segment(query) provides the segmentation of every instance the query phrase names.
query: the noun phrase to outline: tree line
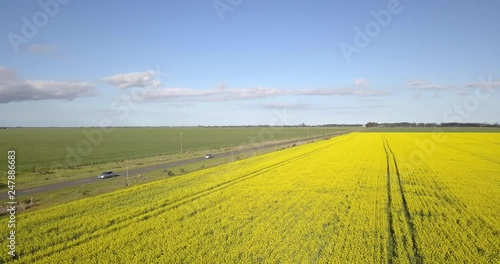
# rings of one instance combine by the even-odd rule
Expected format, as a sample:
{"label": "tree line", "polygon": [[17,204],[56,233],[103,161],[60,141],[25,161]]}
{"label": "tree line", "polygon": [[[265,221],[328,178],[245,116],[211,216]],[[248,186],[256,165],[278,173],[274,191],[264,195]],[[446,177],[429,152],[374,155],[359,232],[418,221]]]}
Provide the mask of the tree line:
{"label": "tree line", "polygon": [[367,128],[374,127],[500,127],[500,124],[496,123],[492,124],[488,123],[464,123],[458,122],[436,123],[424,123],[406,122],[386,123],[369,122],[365,125]]}

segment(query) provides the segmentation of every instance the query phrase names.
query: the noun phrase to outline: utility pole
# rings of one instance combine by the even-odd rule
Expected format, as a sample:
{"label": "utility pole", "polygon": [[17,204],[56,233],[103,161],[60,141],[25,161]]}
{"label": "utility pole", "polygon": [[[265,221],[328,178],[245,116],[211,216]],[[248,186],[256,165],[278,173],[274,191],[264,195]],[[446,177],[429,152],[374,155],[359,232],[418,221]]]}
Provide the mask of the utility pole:
{"label": "utility pole", "polygon": [[253,128],[251,131],[252,137],[251,142],[253,143],[251,143],[253,147],[254,141],[253,132]]}
{"label": "utility pole", "polygon": [[180,132],[180,139],[181,149],[180,151],[182,154],[183,150],[183,145],[182,136],[182,132]]}

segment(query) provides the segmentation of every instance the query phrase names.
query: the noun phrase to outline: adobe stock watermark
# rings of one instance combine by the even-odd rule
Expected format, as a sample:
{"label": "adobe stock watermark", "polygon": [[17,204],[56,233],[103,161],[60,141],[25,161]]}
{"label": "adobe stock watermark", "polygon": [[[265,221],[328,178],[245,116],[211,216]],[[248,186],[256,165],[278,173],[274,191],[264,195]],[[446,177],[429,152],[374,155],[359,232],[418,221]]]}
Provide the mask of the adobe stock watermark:
{"label": "adobe stock watermark", "polygon": [[[482,76],[478,78],[479,82],[474,84],[468,85],[474,87],[474,92],[466,97],[460,102],[454,104],[443,113],[442,117],[443,123],[461,123],[465,121],[475,112],[480,108],[482,102],[491,99],[497,88],[491,74],[490,74],[487,79]],[[435,128],[430,139],[418,140],[417,138],[414,142],[417,148],[409,154],[410,161],[417,163],[422,163],[426,157],[434,154],[437,144],[445,142],[447,137],[442,128]]]}
{"label": "adobe stock watermark", "polygon": [[494,93],[496,88],[493,84],[496,83],[493,79],[492,75],[490,74],[487,79],[482,76],[478,78],[479,82],[474,85],[474,93],[466,96],[462,102],[454,104],[453,107],[447,110],[443,114],[443,118],[444,122],[448,123],[453,122],[462,122],[466,119],[470,117],[471,113],[475,112],[480,108],[481,102],[490,99]]}
{"label": "adobe stock watermark", "polygon": [[339,46],[346,61],[349,63],[352,61],[351,57],[355,54],[360,54],[362,50],[368,47],[373,39],[380,35],[383,28],[385,28],[392,22],[393,16],[400,14],[403,10],[400,0],[389,0],[385,9],[381,10],[377,12],[373,10],[370,12],[372,19],[365,24],[363,28],[355,27],[353,29],[355,34],[351,44],[345,42],[341,42]]}
{"label": "adobe stock watermark", "polygon": [[[286,126],[290,126],[292,121],[296,117],[293,115],[288,113],[287,109],[284,106],[281,110],[273,109],[273,115],[269,123],[269,127],[261,127],[257,132],[255,136],[257,140],[256,142],[271,142],[275,140],[277,133],[282,133],[282,131],[287,129]],[[252,132],[252,136],[248,138],[248,143],[253,144],[254,142],[254,136]]]}
{"label": "adobe stock watermark", "polygon": [[37,11],[30,17],[23,16],[21,19],[22,24],[19,33],[11,32],[7,33],[7,38],[12,48],[17,55],[19,53],[19,49],[22,44],[28,44],[30,40],[34,38],[38,34],[39,30],[47,25],[50,21],[50,19],[54,18],[60,12],[61,6],[68,4],[71,0],[40,0],[37,2],[41,10]]}
{"label": "adobe stock watermark", "polygon": [[218,16],[220,21],[224,21],[225,17],[224,16],[225,13],[234,11],[235,8],[242,4],[243,0],[213,0],[212,4]]}
{"label": "adobe stock watermark", "polygon": [[[73,146],[67,145],[65,149],[66,151],[66,155],[65,159],[66,167],[74,167],[82,164],[84,158],[90,156],[94,149],[100,145],[101,145],[106,135],[111,133],[114,129],[113,125],[117,123],[118,120],[123,121],[127,120],[130,116],[132,111],[138,107],[138,103],[144,100],[152,87],[147,87],[147,88],[136,90],[131,90],[126,94],[120,96],[112,101],[109,110],[115,115],[115,119],[106,118],[102,118],[99,123],[99,126],[91,129],[82,131],[83,139]],[[157,68],[157,71],[147,70],[148,75],[147,78],[161,82],[161,78],[158,78],[162,75]],[[61,163],[53,162],[56,167],[64,167]]]}

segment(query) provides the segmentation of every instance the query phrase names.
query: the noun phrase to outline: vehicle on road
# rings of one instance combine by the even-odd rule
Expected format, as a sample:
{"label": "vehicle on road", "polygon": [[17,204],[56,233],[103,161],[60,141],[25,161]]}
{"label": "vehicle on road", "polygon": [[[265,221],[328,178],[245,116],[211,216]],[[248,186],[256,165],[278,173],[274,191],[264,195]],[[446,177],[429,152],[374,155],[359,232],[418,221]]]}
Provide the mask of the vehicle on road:
{"label": "vehicle on road", "polygon": [[119,175],[111,171],[107,171],[105,172],[101,173],[103,174],[98,175],[98,178],[103,179],[110,178],[118,176]]}
{"label": "vehicle on road", "polygon": [[206,159],[208,159],[213,158],[213,154],[207,154],[203,157]]}

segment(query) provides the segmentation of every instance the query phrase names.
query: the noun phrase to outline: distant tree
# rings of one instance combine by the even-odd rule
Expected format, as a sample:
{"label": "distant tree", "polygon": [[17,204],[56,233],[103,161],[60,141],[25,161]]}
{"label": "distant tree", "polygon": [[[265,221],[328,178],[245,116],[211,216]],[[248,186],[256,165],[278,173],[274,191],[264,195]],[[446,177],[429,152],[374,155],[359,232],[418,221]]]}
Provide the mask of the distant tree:
{"label": "distant tree", "polygon": [[365,125],[367,128],[373,127],[377,127],[380,125],[378,123],[374,122],[369,122]]}

